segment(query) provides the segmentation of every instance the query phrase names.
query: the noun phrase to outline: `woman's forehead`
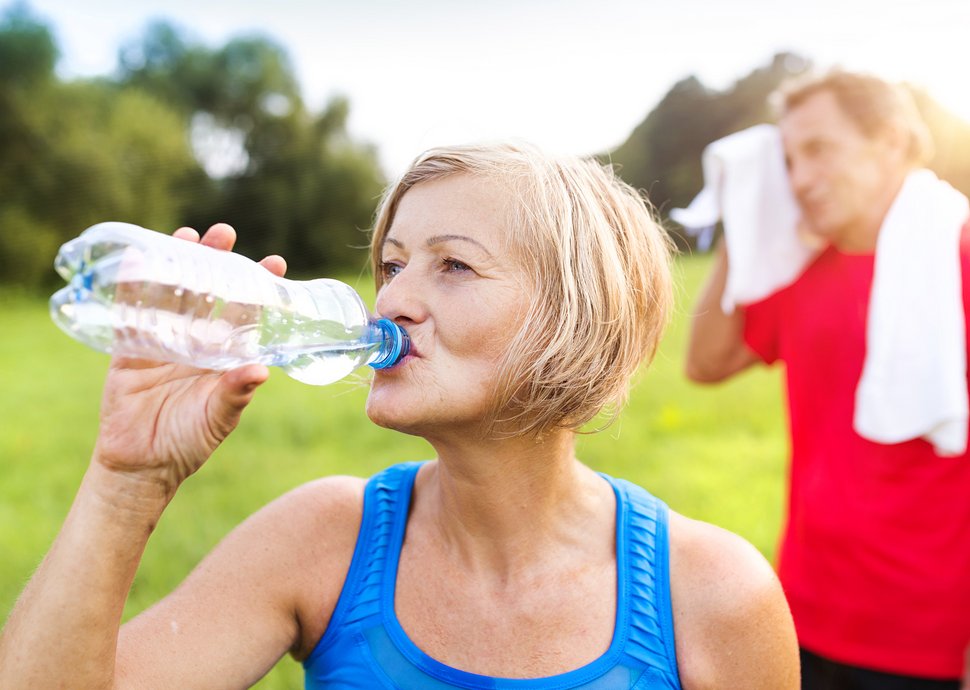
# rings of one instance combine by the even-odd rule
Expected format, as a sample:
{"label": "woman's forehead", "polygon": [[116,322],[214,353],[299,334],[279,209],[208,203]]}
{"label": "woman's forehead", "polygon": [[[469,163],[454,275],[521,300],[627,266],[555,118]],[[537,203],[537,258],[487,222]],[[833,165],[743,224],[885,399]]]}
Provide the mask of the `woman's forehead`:
{"label": "woman's forehead", "polygon": [[493,253],[505,250],[509,245],[512,233],[510,228],[512,196],[506,187],[493,183],[487,178],[465,174],[458,174],[416,184],[404,193],[398,203],[388,232],[382,242],[404,246],[451,241],[460,241],[481,246]]}

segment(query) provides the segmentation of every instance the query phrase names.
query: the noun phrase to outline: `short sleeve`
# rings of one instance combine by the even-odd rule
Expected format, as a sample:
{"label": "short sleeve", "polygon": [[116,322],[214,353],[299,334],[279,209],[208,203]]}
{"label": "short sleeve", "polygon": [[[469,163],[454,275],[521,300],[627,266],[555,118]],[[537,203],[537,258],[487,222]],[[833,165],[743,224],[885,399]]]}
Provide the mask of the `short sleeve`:
{"label": "short sleeve", "polygon": [[780,330],[784,290],[752,304],[742,307],[744,319],[743,332],[744,343],[761,359],[768,365],[780,358]]}

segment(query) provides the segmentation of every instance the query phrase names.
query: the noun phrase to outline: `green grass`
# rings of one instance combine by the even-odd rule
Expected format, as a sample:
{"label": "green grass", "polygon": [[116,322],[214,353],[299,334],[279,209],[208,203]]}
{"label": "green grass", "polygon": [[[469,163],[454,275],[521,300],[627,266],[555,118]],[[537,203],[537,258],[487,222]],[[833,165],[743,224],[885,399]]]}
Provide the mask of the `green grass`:
{"label": "green grass", "polygon": [[[607,431],[581,438],[578,455],[595,468],[642,484],[682,514],[715,523],[742,535],[772,559],[782,509],[786,447],[778,371],[752,370],[719,387],[699,387],[687,382],[681,372],[689,308],[710,264],[707,258],[687,258],[678,262],[678,311],[655,363],[639,376],[625,411]],[[169,592],[222,536],[249,514],[288,489],[316,477],[336,473],[366,476],[396,461],[431,457],[431,448],[421,440],[377,428],[363,414],[366,386],[344,382],[323,388],[305,386],[276,371],[245,415],[242,425],[195,477],[187,482],[152,536],[124,614],[129,618]],[[54,538],[86,466],[96,432],[100,391],[108,357],[83,347],[58,331],[50,320],[43,300],[0,292],[0,590],[0,617],[5,618],[24,584]],[[266,690],[302,687],[301,667],[287,657],[255,687]],[[368,299],[372,294],[367,280],[351,280]]]}

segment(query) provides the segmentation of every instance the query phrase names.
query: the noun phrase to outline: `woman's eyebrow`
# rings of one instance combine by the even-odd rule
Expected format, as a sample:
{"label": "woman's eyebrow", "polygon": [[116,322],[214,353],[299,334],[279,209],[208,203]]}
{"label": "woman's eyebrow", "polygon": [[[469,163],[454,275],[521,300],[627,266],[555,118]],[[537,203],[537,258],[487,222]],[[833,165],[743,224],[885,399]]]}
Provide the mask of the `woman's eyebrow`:
{"label": "woman's eyebrow", "polygon": [[458,241],[467,242],[475,245],[485,252],[488,256],[492,256],[491,252],[481,243],[473,238],[467,236],[455,234],[446,234],[444,235],[437,235],[430,237],[426,240],[426,245],[430,247],[444,242],[453,241]]}

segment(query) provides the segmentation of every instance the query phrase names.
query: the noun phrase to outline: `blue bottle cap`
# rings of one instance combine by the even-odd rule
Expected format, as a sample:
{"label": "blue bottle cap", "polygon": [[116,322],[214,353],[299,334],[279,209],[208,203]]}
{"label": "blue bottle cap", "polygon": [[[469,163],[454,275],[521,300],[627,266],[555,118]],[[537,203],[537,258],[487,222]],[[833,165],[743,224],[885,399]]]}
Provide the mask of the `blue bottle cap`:
{"label": "blue bottle cap", "polygon": [[390,346],[387,350],[386,355],[368,364],[375,369],[384,369],[394,366],[410,352],[410,339],[405,330],[389,319],[383,318],[378,320],[376,324],[382,331],[386,339],[390,341]]}

